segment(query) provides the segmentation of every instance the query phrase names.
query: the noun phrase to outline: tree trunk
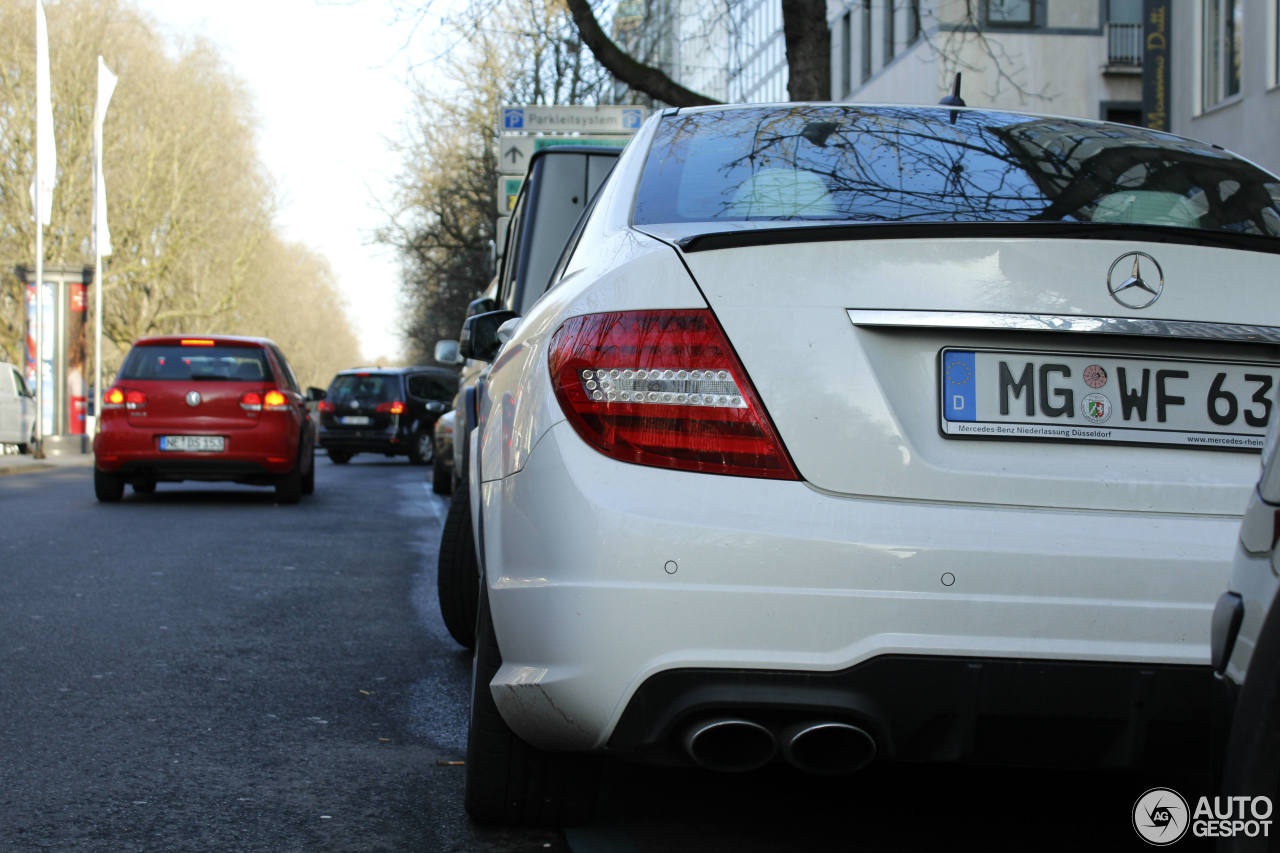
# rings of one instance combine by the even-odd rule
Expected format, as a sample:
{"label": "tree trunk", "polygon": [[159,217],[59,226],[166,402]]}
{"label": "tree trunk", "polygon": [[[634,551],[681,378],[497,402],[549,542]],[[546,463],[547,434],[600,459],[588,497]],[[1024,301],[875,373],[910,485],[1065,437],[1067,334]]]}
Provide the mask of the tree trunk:
{"label": "tree trunk", "polygon": [[786,55],[789,71],[788,94],[790,101],[825,101],[831,98],[830,29],[826,19],[826,0],[781,0]]}

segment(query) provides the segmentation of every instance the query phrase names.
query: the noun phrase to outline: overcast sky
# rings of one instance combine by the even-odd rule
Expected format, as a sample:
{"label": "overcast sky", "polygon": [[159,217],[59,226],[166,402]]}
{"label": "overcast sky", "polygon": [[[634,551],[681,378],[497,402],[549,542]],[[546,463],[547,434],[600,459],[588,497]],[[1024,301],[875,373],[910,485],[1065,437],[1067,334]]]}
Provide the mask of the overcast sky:
{"label": "overcast sky", "polygon": [[[368,244],[371,231],[386,220],[376,209],[376,199],[387,197],[399,164],[387,141],[396,138],[410,98],[405,84],[411,64],[424,62],[437,49],[438,13],[418,25],[398,17],[389,0],[137,0],[167,35],[177,37],[204,36],[220,46],[228,68],[251,88],[259,115],[259,154],[275,180],[283,203],[278,221],[286,238],[302,243],[328,258],[351,309],[350,316],[367,361],[400,355],[396,316],[398,271],[391,252]],[[129,85],[122,76],[118,87]]]}

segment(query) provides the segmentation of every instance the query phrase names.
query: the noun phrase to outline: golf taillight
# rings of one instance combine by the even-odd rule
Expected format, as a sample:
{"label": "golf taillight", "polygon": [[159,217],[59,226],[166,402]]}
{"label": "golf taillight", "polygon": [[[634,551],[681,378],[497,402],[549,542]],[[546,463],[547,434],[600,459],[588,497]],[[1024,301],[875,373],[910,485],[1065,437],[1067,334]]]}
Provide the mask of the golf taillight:
{"label": "golf taillight", "polygon": [[262,400],[263,408],[272,411],[282,411],[288,409],[288,401],[284,394],[278,390],[273,389],[266,392],[263,396]]}
{"label": "golf taillight", "polygon": [[326,401],[320,401],[317,406],[319,412],[324,412],[331,413],[335,411],[335,407],[333,403]]}
{"label": "golf taillight", "polygon": [[128,389],[118,386],[114,386],[105,393],[103,399],[103,411],[125,409],[131,411],[147,408],[148,400],[146,393],[136,389]]}
{"label": "golf taillight", "polygon": [[240,398],[240,407],[247,411],[258,412],[262,410],[263,400],[261,393],[254,391],[250,391],[242,394]]}
{"label": "golf taillight", "polygon": [[592,314],[569,319],[554,334],[548,358],[552,381],[559,404],[580,436],[606,455],[626,462],[691,471],[777,479],[799,479],[744,370],[711,312],[704,309]]}
{"label": "golf taillight", "polygon": [[405,410],[405,404],[401,401],[391,401],[378,404],[376,408],[376,412],[381,413],[387,413],[395,415],[402,414]]}

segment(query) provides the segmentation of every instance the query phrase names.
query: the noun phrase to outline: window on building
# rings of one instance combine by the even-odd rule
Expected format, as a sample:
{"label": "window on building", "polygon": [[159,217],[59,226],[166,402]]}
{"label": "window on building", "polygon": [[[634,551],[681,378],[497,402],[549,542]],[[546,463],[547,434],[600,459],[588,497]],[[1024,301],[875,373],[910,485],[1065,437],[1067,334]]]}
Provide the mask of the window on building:
{"label": "window on building", "polygon": [[842,17],[840,26],[841,38],[840,71],[841,89],[842,97],[848,98],[852,90],[852,12],[846,11]]}
{"label": "window on building", "polygon": [[865,82],[872,76],[872,59],[871,54],[872,40],[871,17],[871,0],[862,0],[861,19],[861,82]]}
{"label": "window on building", "polygon": [[922,36],[920,0],[908,0],[906,11],[906,43],[909,45],[913,44]]}
{"label": "window on building", "polygon": [[885,0],[884,7],[884,41],[883,64],[887,65],[895,55],[895,13],[894,0]]}
{"label": "window on building", "polygon": [[1013,25],[1030,26],[1035,23],[1034,13],[1035,5],[1034,0],[985,0],[985,20],[988,25]]}
{"label": "window on building", "polygon": [[1202,0],[1202,37],[1201,54],[1202,76],[1202,108],[1207,109],[1238,94],[1240,90],[1240,78],[1241,44],[1243,21],[1243,0]]}

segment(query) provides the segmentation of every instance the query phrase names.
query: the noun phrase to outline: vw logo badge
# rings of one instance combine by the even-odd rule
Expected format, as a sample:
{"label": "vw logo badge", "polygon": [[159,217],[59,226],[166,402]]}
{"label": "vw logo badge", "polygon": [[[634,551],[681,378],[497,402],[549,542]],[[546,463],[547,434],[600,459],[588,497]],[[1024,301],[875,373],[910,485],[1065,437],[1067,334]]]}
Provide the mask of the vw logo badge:
{"label": "vw logo badge", "polygon": [[187,393],[185,399],[188,406],[195,407],[201,403],[201,396],[198,391],[192,390]]}
{"label": "vw logo badge", "polygon": [[1108,271],[1107,278],[1108,289],[1113,299],[1122,306],[1132,309],[1141,309],[1152,305],[1160,296],[1164,288],[1163,272],[1157,261],[1151,255],[1141,252],[1132,252],[1122,255],[1114,261]]}

